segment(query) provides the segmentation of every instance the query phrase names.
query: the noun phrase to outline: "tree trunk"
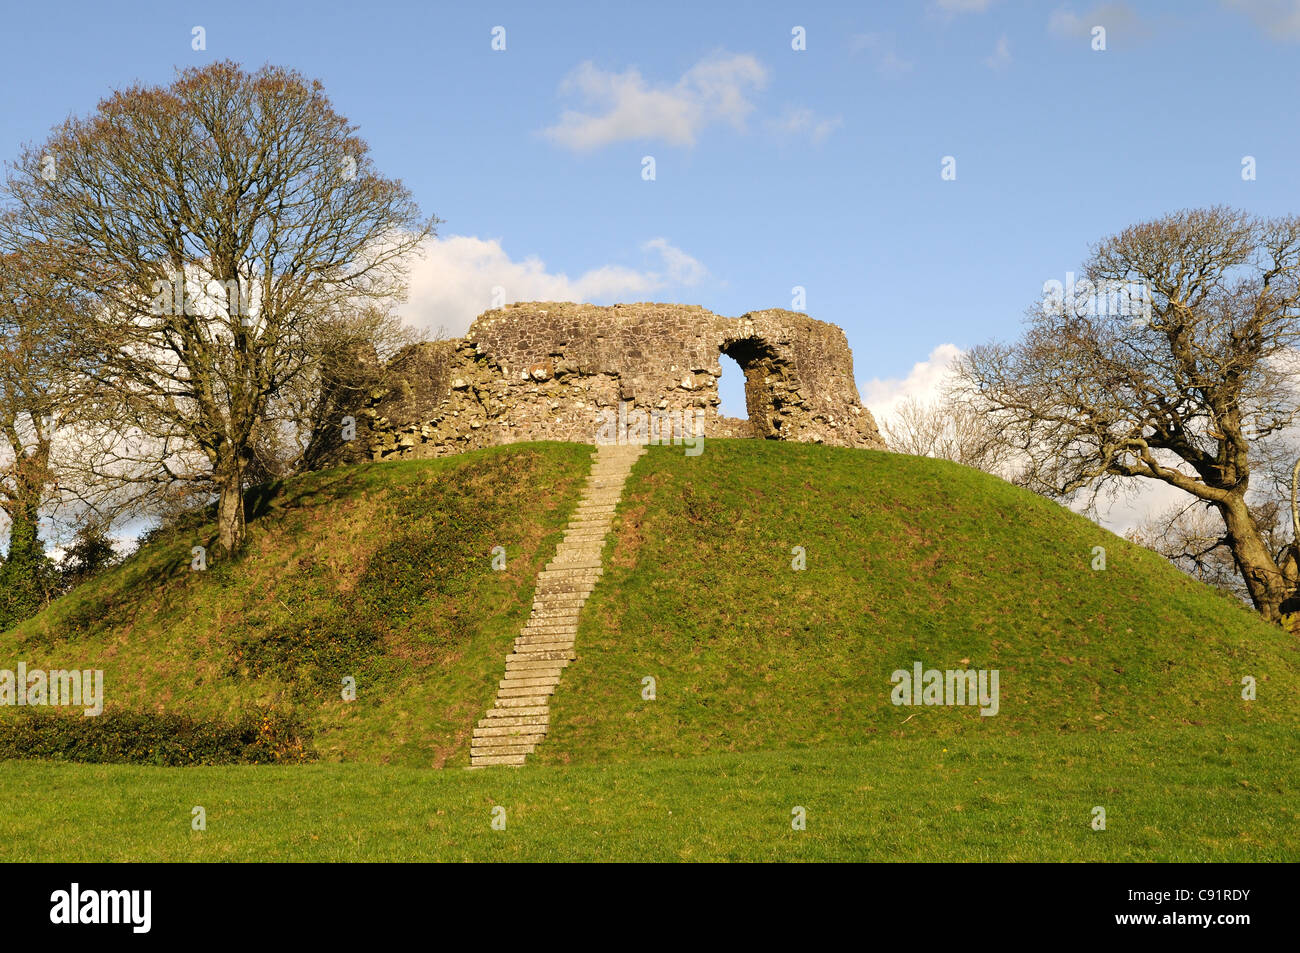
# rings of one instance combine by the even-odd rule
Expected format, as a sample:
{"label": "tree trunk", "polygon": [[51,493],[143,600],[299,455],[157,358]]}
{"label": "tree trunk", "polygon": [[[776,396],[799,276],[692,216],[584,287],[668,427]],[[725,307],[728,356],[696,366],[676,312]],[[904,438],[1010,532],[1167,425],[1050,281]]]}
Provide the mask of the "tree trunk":
{"label": "tree trunk", "polygon": [[1274,559],[1244,501],[1238,497],[1217,506],[1226,524],[1228,543],[1255,608],[1264,619],[1278,625],[1282,620],[1281,605],[1290,593],[1287,581]]}
{"label": "tree trunk", "polygon": [[216,474],[219,488],[218,513],[218,546],[227,557],[237,554],[242,547],[246,537],[246,523],[243,496],[243,465],[238,455],[232,455],[231,461]]}
{"label": "tree trunk", "polygon": [[4,631],[38,612],[47,602],[50,596],[49,564],[38,534],[38,508],[24,505],[10,511],[10,528],[8,554],[0,562],[0,631]]}

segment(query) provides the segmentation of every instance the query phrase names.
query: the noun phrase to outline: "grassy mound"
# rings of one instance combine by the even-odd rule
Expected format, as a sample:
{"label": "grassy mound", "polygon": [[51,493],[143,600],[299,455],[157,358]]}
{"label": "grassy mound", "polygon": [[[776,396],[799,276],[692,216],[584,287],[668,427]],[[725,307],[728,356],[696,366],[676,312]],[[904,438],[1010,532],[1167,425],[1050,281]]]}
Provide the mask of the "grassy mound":
{"label": "grassy mound", "polygon": [[[566,671],[553,705],[552,734],[534,757],[546,763],[859,744],[872,736],[1109,732],[1206,725],[1241,731],[1259,723],[1294,725],[1300,709],[1297,640],[1171,567],[1167,562],[1047,500],[977,471],[933,459],[789,443],[715,440],[696,458],[670,447],[651,448],[628,481],[605,575],[585,608],[577,640],[579,657]],[[892,673],[920,661],[925,668],[999,670],[998,715],[983,718],[976,707],[894,706]],[[1257,679],[1257,700],[1241,698],[1245,675]],[[1105,570],[1092,569],[1096,546],[1105,547]],[[806,569],[794,570],[795,546],[804,548]],[[645,677],[654,678],[655,700],[643,698]]]}
{"label": "grassy mound", "polygon": [[[306,726],[314,755],[326,760],[352,760],[425,766],[467,762],[471,727],[491,703],[504,656],[529,613],[535,574],[552,552],[587,471],[590,449],[575,444],[535,444],[440,460],[371,465],[322,472],[256,492],[250,500],[250,546],[233,565],[213,558],[215,526],[200,524],[143,547],[130,561],[76,591],[0,638],[0,668],[104,669],[105,716],[84,721],[97,728],[115,719],[172,713],[216,725],[241,723],[251,711],[277,713]],[[209,547],[207,571],[191,570],[193,546]],[[30,716],[33,709],[0,708],[0,721]],[[356,701],[343,701],[343,678],[355,679]],[[492,550],[505,548],[506,569],[492,570]],[[78,748],[104,747],[83,737]],[[50,744],[38,738],[34,748],[45,752]]]}
{"label": "grassy mound", "polygon": [[[607,570],[581,617],[577,654],[554,697],[552,733],[533,758],[545,764],[852,746],[877,738],[1126,732],[1204,726],[1230,731],[1293,724],[1300,705],[1296,640],[1141,550],[1060,507],[989,476],[941,461],[872,452],[748,440],[715,440],[696,458],[670,447],[652,448],[632,472],[606,554]],[[304,726],[305,758],[419,766],[464,766],[473,724],[490,704],[513,637],[528,616],[535,574],[552,553],[589,466],[590,447],[554,443],[509,446],[440,460],[368,465],[319,473],[258,491],[250,500],[251,545],[239,562],[191,572],[191,547],[214,545],[211,524],[177,531],[0,638],[0,667],[105,669],[105,713],[128,719],[176,715],[219,729],[264,712]],[[981,718],[978,707],[892,705],[892,672],[923,668],[999,670],[999,711]],[[1245,675],[1258,681],[1257,701],[1240,697]],[[491,569],[495,546],[506,548],[506,570]],[[94,750],[109,742],[78,736],[77,749]],[[1097,545],[1106,549],[1105,571],[1091,569]],[[355,679],[356,701],[342,699],[343,679]],[[0,723],[30,713],[0,707]],[[792,568],[800,546],[807,568]]]}

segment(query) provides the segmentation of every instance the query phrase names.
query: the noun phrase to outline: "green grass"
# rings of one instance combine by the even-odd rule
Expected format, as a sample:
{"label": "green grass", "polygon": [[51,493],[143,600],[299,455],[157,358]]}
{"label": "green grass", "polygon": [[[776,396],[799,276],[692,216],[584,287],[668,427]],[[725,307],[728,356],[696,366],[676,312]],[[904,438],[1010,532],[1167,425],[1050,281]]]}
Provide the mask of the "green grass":
{"label": "green grass", "polygon": [[[329,764],[286,767],[165,768],[11,762],[0,773],[0,861],[398,861],[710,860],[1059,861],[1294,861],[1300,859],[1300,826],[1294,797],[1293,732],[1265,726],[1237,736],[1206,728],[1059,736],[875,739],[853,748],[764,752],[494,771],[463,771]],[[207,831],[190,830],[194,806],[206,809]],[[1106,831],[1091,829],[1095,806],[1106,808]],[[806,830],[793,831],[791,810],[806,808]],[[506,830],[492,830],[493,808],[505,808]]]}
{"label": "green grass", "polygon": [[[504,657],[530,610],[534,577],[555,546],[589,466],[590,448],[574,444],[536,444],[440,460],[369,465],[318,473],[255,493],[248,552],[236,565],[211,560],[207,572],[191,572],[191,547],[202,544],[215,553],[213,525],[197,525],[158,542],[0,638],[0,667],[104,669],[106,711],[171,712],[234,722],[255,709],[295,713],[308,725],[321,759],[431,766],[466,762],[473,724],[491,704]],[[342,678],[356,678],[357,701],[343,702]],[[492,548],[506,548],[506,570],[492,571]],[[0,719],[22,716],[18,709],[0,709]]]}
{"label": "green grass", "polygon": [[[522,770],[465,771],[471,727],[490,704],[512,640],[528,614],[535,575],[554,550],[589,466],[590,448],[571,444],[520,444],[441,460],[367,465],[315,474],[255,493],[249,552],[237,563],[190,572],[190,548],[211,543],[213,526],[183,527],[0,638],[0,667],[105,668],[108,711],[169,713],[226,723],[269,709],[305,723],[318,761],[303,765],[168,768],[8,760],[0,770],[0,859],[131,860],[569,859],[1300,860],[1294,745],[1300,713],[1300,642],[1080,516],[986,475],[941,461],[800,444],[712,440],[698,458],[665,446],[639,460],[620,504],[602,578],[581,617],[577,653],[553,698],[551,734]],[[984,719],[975,707],[899,707],[890,702],[892,672],[923,666],[1000,671],[1000,713]],[[190,831],[192,806],[207,808],[209,830]],[[357,678],[358,700],[341,701],[341,676]],[[793,806],[808,808],[808,830],[790,829]],[[507,548],[507,571],[490,570],[494,545]],[[1091,830],[1092,807],[1107,809],[1108,830]],[[490,829],[496,805],[507,809],[507,831]],[[1242,700],[1242,677],[1257,679],[1258,698]],[[1106,570],[1092,570],[1095,546],[1106,548]],[[806,550],[806,570],[792,569],[794,546]],[[644,677],[656,679],[656,698],[641,697]]]}
{"label": "green grass", "polygon": [[[577,639],[579,659],[567,669],[553,705],[553,729],[537,757],[551,763],[848,745],[882,735],[892,737],[1094,733],[1208,725],[1235,732],[1261,723],[1296,726],[1300,708],[1298,640],[1173,569],[1165,560],[1046,500],[976,471],[932,459],[797,444],[716,440],[693,459],[670,447],[651,448],[628,482],[604,576],[587,604]],[[998,669],[1001,711],[983,718],[974,707],[896,707],[890,700],[892,673],[918,662],[937,669]],[[1241,679],[1249,674],[1259,683],[1256,701],[1243,702]],[[1106,570],[1092,570],[1094,546],[1106,548]],[[794,546],[806,549],[806,570],[792,570]],[[656,679],[656,700],[642,699],[644,677]]]}

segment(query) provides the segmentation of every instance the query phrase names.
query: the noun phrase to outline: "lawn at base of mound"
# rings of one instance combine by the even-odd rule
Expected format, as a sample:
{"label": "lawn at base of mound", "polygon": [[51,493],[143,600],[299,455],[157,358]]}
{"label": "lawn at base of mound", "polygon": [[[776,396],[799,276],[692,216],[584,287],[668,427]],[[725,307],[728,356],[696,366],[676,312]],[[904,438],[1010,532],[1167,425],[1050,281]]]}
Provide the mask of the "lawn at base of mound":
{"label": "lawn at base of mound", "polygon": [[[1300,827],[1292,727],[1262,725],[1238,733],[1202,728],[1062,735],[881,738],[853,748],[720,754],[595,765],[466,771],[330,764],[283,767],[176,768],[12,762],[0,766],[0,860],[9,861],[787,861],[810,860],[942,861],[1300,861]],[[191,810],[205,807],[207,831],[191,831]],[[806,809],[806,830],[792,829],[792,809]],[[492,830],[493,808],[506,811],[506,830]],[[1095,807],[1106,808],[1106,830],[1092,829]]]}

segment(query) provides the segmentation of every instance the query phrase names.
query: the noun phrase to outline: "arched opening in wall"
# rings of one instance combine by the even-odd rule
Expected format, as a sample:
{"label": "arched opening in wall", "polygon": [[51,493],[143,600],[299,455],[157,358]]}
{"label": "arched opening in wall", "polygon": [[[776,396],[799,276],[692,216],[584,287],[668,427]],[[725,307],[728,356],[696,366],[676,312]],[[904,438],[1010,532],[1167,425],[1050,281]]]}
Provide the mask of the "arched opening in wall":
{"label": "arched opening in wall", "polygon": [[723,416],[734,417],[746,422],[750,437],[776,438],[774,394],[768,381],[774,376],[775,353],[768,344],[756,339],[750,338],[731,342],[723,346],[720,361],[723,367],[724,385],[728,362],[734,362],[742,372],[744,380],[743,384],[745,413],[743,417],[738,414],[733,415],[727,409],[726,399],[720,387],[720,395],[723,400]]}
{"label": "arched opening in wall", "polygon": [[718,381],[718,394],[720,399],[719,414],[725,417],[747,421],[748,413],[746,402],[746,380],[744,372],[736,360],[724,352],[718,357],[722,373]]}

